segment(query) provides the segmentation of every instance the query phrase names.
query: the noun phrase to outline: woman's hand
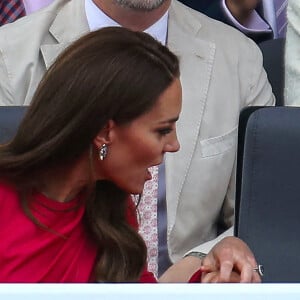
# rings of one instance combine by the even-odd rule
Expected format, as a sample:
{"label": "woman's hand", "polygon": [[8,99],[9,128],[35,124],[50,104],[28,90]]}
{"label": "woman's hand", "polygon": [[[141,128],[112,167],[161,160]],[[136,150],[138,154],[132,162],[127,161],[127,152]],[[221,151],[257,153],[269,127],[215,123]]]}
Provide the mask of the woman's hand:
{"label": "woman's hand", "polygon": [[258,273],[253,270],[257,265],[257,263],[252,252],[246,244],[241,240],[235,237],[226,237],[216,244],[202,261],[201,269],[203,273],[202,278],[203,282],[227,282],[258,283],[262,281]]}
{"label": "woman's hand", "polygon": [[201,282],[228,282],[257,283],[261,282],[259,274],[253,270],[258,265],[253,254],[247,245],[241,240],[235,237],[226,237],[216,244],[203,260],[194,256],[187,256],[182,259],[173,265],[160,277],[159,282],[187,282],[197,270],[201,269],[203,273],[201,277]]}
{"label": "woman's hand", "polygon": [[201,282],[202,283],[226,283],[224,282],[231,283],[237,283],[241,282],[241,280],[240,275],[236,272],[232,271],[231,273],[228,281],[223,281],[223,279],[220,272],[218,271],[215,271],[211,272],[207,272],[209,273],[204,272],[202,273]]}

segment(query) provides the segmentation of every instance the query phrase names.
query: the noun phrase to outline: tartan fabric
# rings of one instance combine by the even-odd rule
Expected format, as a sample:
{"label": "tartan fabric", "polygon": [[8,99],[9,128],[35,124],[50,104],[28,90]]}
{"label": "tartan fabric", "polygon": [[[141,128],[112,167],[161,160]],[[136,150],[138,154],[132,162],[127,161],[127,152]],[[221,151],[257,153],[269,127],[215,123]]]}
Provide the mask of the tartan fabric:
{"label": "tartan fabric", "polygon": [[0,0],[0,26],[6,24],[6,23],[10,23],[21,17],[25,16],[25,9],[22,1],[20,0]]}

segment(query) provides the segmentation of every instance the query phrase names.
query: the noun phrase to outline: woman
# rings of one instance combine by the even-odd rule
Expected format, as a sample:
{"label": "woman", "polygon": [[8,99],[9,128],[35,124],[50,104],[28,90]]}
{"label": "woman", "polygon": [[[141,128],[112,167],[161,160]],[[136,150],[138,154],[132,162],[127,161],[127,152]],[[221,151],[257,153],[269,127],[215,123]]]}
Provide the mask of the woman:
{"label": "woman", "polygon": [[[46,74],[41,83],[14,139],[9,143],[0,147],[0,239],[0,259],[1,263],[0,282],[156,282],[154,276],[145,270],[146,260],[146,246],[137,231],[136,215],[130,194],[141,194],[146,180],[152,179],[149,168],[162,162],[164,153],[177,151],[179,147],[175,125],[181,111],[181,90],[178,61],[175,55],[148,35],[119,28],[107,28],[86,35],[69,47],[56,61]],[[201,278],[208,282],[218,271],[211,272],[207,266]],[[194,274],[191,281],[200,281],[200,271]],[[232,279],[237,281],[238,275],[233,273]]]}
{"label": "woman", "polygon": [[181,91],[177,58],[163,46],[144,33],[135,33],[119,28],[108,28],[87,35],[76,42],[60,56],[44,77],[37,90],[32,103],[14,139],[0,149],[0,172],[1,176],[0,199],[2,209],[1,224],[1,236],[6,242],[0,249],[0,260],[6,262],[0,273],[0,282],[78,282],[99,281],[111,282],[138,281],[146,259],[146,249],[143,241],[132,226],[135,221],[129,195],[141,193],[146,180],[150,179],[149,167],[160,163],[165,152],[177,151],[179,147],[174,126],[181,108]]}

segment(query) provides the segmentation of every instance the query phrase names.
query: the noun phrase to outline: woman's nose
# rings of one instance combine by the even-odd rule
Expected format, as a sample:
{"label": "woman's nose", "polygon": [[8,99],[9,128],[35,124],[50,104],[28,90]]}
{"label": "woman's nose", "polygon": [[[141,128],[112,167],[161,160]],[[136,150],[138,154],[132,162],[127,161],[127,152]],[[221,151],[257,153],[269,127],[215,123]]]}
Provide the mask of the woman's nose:
{"label": "woman's nose", "polygon": [[180,144],[177,138],[177,135],[175,134],[170,141],[168,141],[165,147],[165,152],[177,152],[180,148]]}

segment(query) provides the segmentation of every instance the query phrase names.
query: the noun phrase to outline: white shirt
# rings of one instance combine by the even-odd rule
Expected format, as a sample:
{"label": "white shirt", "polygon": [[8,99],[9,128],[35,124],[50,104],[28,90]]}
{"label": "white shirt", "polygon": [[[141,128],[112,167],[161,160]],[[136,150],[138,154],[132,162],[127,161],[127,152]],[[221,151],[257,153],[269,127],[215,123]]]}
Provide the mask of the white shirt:
{"label": "white shirt", "polygon": [[48,5],[54,1],[55,0],[23,0],[23,2],[25,9],[27,15],[33,13],[33,12],[38,10]]}
{"label": "white shirt", "polygon": [[[108,16],[99,8],[95,4],[92,0],[85,0],[85,9],[89,27],[92,32],[98,29],[110,26],[122,26],[119,24]],[[158,21],[144,31],[152,36],[165,45],[166,43],[167,36],[168,14],[168,10]]]}

